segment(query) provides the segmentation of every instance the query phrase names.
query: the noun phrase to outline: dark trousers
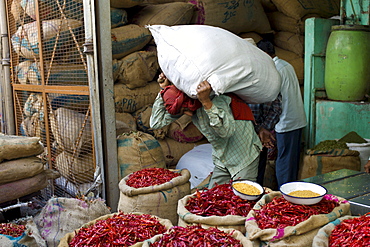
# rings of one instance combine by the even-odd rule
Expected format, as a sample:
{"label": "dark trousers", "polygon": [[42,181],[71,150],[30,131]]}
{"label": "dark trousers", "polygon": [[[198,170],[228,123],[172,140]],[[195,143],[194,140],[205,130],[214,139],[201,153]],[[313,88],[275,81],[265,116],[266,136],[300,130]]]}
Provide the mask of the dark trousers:
{"label": "dark trousers", "polygon": [[293,131],[282,133],[276,133],[277,145],[278,153],[276,161],[276,174],[278,185],[278,187],[287,182],[297,181],[300,158],[300,151],[301,141],[302,129],[298,129]]}

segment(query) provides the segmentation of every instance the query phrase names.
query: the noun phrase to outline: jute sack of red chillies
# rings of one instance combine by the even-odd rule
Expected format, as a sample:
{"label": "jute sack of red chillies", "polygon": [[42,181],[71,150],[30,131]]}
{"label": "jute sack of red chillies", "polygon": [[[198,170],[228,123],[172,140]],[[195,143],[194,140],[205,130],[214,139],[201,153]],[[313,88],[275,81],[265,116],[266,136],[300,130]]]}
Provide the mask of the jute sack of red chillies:
{"label": "jute sack of red chillies", "polygon": [[[318,231],[320,227],[342,216],[350,214],[350,203],[343,198],[328,194],[318,203],[313,205],[300,205],[289,202],[283,198],[281,193],[275,191],[263,196],[256,204],[247,216],[246,225],[247,235],[250,240],[255,240],[257,239],[268,242],[271,247],[275,243],[279,246],[279,241],[287,242],[288,238],[294,238],[295,242],[285,246],[312,246],[313,238],[315,234],[311,231]],[[296,238],[293,236],[301,236]]]}
{"label": "jute sack of red chillies", "polygon": [[[128,175],[120,181],[119,186],[120,192],[120,196],[118,204],[118,210],[125,212],[133,212],[137,211],[158,216],[165,219],[169,219],[176,226],[178,220],[177,213],[177,208],[179,200],[190,193],[190,172],[186,169],[176,170],[161,168],[150,168],[148,169],[144,169]],[[178,174],[178,176],[172,178],[166,182],[155,185],[149,185],[145,183],[145,181],[150,180],[154,177],[165,179],[172,173]],[[144,182],[142,185],[136,186],[127,184],[130,180],[131,176],[139,173],[142,177],[136,182]]]}
{"label": "jute sack of red chillies", "polygon": [[337,219],[322,227],[314,238],[313,242],[313,246],[318,247],[334,247],[338,246],[345,247],[352,246],[361,247],[370,246],[370,213],[360,216],[344,216]]}
{"label": "jute sack of red chillies", "polygon": [[222,184],[216,186],[211,189],[206,189],[198,191],[179,200],[177,212],[179,217],[178,226],[184,226],[198,224],[206,228],[209,227],[216,227],[224,229],[235,229],[244,233],[246,232],[245,225],[246,217],[257,201],[247,201],[234,194],[231,187],[231,184]]}
{"label": "jute sack of red chillies", "polygon": [[45,240],[41,237],[38,229],[32,219],[27,219],[26,222],[18,223],[0,223],[0,247],[11,247],[15,246],[30,247],[35,247],[33,246],[42,247],[47,247]]}
{"label": "jute sack of red chillies", "polygon": [[259,244],[253,243],[239,231],[234,229],[221,229],[214,227],[207,228],[203,228],[199,225],[192,225],[183,227],[179,226],[175,226],[168,230],[166,233],[157,235],[154,237],[143,242],[143,247],[154,247],[177,246],[182,246],[186,247],[190,246],[197,247],[207,247],[205,246],[214,247],[223,246],[230,247],[228,246],[237,247],[247,247],[260,246]]}
{"label": "jute sack of red chillies", "polygon": [[119,212],[111,214],[105,215],[98,218],[83,225],[81,228],[77,229],[73,232],[66,234],[60,241],[58,247],[67,247],[71,246],[76,247],[89,247],[104,246],[108,247],[113,246],[123,246],[142,247],[143,241],[151,238],[158,234],[164,233],[174,225],[167,219],[162,219],[155,216],[138,212],[127,213]]}

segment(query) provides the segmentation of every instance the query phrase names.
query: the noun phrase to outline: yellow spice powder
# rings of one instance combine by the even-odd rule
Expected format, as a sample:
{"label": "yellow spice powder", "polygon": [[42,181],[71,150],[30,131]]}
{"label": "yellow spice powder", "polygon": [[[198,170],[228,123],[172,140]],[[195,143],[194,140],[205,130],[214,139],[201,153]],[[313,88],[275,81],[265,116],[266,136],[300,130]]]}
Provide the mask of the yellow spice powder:
{"label": "yellow spice powder", "polygon": [[250,195],[257,195],[261,194],[260,190],[256,187],[255,186],[244,183],[234,183],[233,186],[236,190],[242,193]]}
{"label": "yellow spice powder", "polygon": [[287,195],[298,197],[315,197],[320,196],[320,194],[309,190],[299,190],[291,192]]}

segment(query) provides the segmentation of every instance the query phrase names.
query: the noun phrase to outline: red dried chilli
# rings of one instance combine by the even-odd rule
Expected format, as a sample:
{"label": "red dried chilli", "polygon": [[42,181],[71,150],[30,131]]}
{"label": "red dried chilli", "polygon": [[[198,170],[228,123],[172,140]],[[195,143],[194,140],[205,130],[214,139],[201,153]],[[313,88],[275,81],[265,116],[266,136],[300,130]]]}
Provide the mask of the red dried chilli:
{"label": "red dried chilli", "polygon": [[323,214],[327,214],[331,212],[335,207],[340,206],[338,202],[334,200],[323,198],[319,203],[312,205],[304,205],[294,204],[288,201],[284,198],[280,196],[274,197],[272,201],[263,206],[262,206],[260,210],[255,210],[256,214],[255,217],[258,224],[259,228],[263,229],[272,228],[284,228],[288,226],[294,226],[306,220],[313,215]]}
{"label": "red dried chilli", "polygon": [[359,217],[344,220],[334,228],[329,238],[329,247],[338,247],[336,246],[345,247],[361,247],[370,246],[370,212],[364,215]]}
{"label": "red dried chilli", "polygon": [[146,214],[137,215],[133,214],[127,214],[120,212],[110,218],[103,220],[99,220],[94,224],[80,229],[72,239],[69,245],[74,247],[91,246],[100,246],[102,247],[119,246],[123,247],[132,245],[138,242],[141,242],[154,236],[166,232],[165,226],[159,223],[158,219],[150,215]]}
{"label": "red dried chilli", "polygon": [[134,188],[139,188],[162,184],[168,182],[174,178],[180,176],[180,173],[174,172],[170,170],[163,168],[146,168],[135,172],[131,174],[126,182],[127,185]]}
{"label": "red dried chilli", "polygon": [[227,233],[220,230],[216,228],[212,227],[205,229],[198,225],[194,225],[185,227],[177,226],[172,227],[168,233],[163,234],[161,238],[157,241],[151,244],[151,247],[190,247],[188,246],[197,247],[216,247],[220,246],[231,247],[242,247],[240,241],[232,237],[232,233]]}
{"label": "red dried chilli", "polygon": [[254,201],[245,200],[234,194],[232,189],[231,184],[224,184],[215,186],[211,189],[206,188],[203,192],[197,191],[195,196],[190,198],[187,203],[185,207],[188,211],[194,214],[201,216],[216,216],[237,215],[246,217],[251,209],[252,209],[256,202]]}
{"label": "red dried chilli", "polygon": [[0,234],[11,236],[13,237],[17,237],[21,236],[24,232],[26,228],[24,225],[19,225],[11,223],[0,223]]}

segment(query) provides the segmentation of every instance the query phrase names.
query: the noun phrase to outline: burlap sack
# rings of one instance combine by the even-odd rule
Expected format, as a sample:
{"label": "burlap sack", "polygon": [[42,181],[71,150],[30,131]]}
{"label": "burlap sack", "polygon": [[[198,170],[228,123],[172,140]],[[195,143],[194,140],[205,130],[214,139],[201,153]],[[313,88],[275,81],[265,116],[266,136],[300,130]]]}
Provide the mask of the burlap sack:
{"label": "burlap sack", "polygon": [[[137,131],[137,127],[135,118],[129,113],[118,113],[116,112],[115,114],[116,118],[117,136],[120,134],[127,132],[133,131]],[[120,126],[119,122],[122,122],[126,124],[128,128],[128,129],[126,128],[127,131],[121,131],[123,132],[119,133],[119,127]]]}
{"label": "burlap sack", "polygon": [[[82,31],[83,25],[82,21],[71,19],[54,19],[52,20],[46,20],[42,21],[43,35],[43,55],[46,57],[51,57],[52,55],[59,60],[68,60],[68,58],[77,52],[76,49],[71,49],[66,51],[65,47],[71,45],[75,46],[73,38],[84,36],[80,35]],[[34,22],[28,23],[19,27],[16,33],[12,36],[11,41],[15,52],[21,56],[29,59],[33,59],[39,56],[39,39],[37,22],[35,20]],[[55,48],[56,53],[52,54]],[[76,41],[80,43],[80,39]],[[71,35],[72,32],[75,35]]]}
{"label": "burlap sack", "polygon": [[170,124],[168,129],[167,136],[179,142],[184,143],[192,143],[197,142],[203,139],[204,137],[203,135],[193,123],[192,121],[192,117],[185,114],[178,119]]}
{"label": "burlap sack", "polygon": [[264,205],[272,201],[273,197],[282,196],[281,192],[275,191],[264,195],[255,205],[248,215],[245,224],[246,230],[248,233],[248,238],[251,240],[259,239],[263,241],[273,242],[282,240],[291,236],[299,236],[306,233],[319,228],[332,221],[344,215],[350,214],[350,205],[348,201],[343,198],[331,195],[337,199],[340,205],[334,209],[331,213],[327,214],[314,215],[309,218],[305,221],[300,223],[295,226],[289,226],[283,229],[275,229],[271,228],[265,229],[260,229],[255,219],[256,212],[254,211],[260,209]]}
{"label": "burlap sack", "polygon": [[275,46],[275,52],[278,57],[286,61],[292,65],[294,69],[300,84],[303,84],[304,76],[304,58],[300,56],[293,52],[280,48]]}
{"label": "burlap sack", "polygon": [[0,185],[0,203],[1,203],[14,200],[19,198],[33,193],[43,189],[48,185],[48,179],[50,179],[48,170],[46,170],[32,177],[26,178],[11,182]]}
{"label": "burlap sack", "polygon": [[187,2],[194,4],[198,8],[190,24],[210,25],[211,26],[220,27],[236,34],[243,32],[249,32],[254,31],[261,34],[268,33],[272,31],[268,20],[260,1],[251,1],[241,4],[238,2],[225,2],[221,0],[191,0]]}
{"label": "burlap sack", "polygon": [[190,212],[185,208],[190,198],[196,196],[197,192],[186,196],[179,200],[178,205],[177,211],[178,217],[178,226],[185,226],[189,225],[200,224],[203,228],[216,227],[222,229],[234,229],[239,231],[245,234],[246,232],[245,225],[246,217],[238,215],[216,216],[208,216],[206,217],[197,215]]}
{"label": "burlap sack", "polygon": [[44,147],[40,142],[40,137],[29,137],[10,135],[5,135],[0,132],[0,162],[3,162],[5,160],[11,160],[19,158],[29,157],[32,156],[36,156],[40,154],[44,151]]}
{"label": "burlap sack", "polygon": [[92,150],[92,134],[90,118],[88,115],[80,113],[63,107],[62,106],[49,115],[50,123],[53,135],[56,140],[58,145],[64,150],[71,154],[78,155],[82,152],[85,153],[90,153]]}
{"label": "burlap sack", "polygon": [[111,26],[111,28],[114,28],[122,26],[128,24],[128,17],[127,12],[125,9],[111,8],[110,8]]}
{"label": "burlap sack", "polygon": [[40,159],[36,157],[30,157],[26,158],[22,158],[9,161],[6,161],[2,163],[0,163],[0,184],[3,184],[11,182],[20,180],[26,178],[32,177],[44,171],[44,166]]}
{"label": "burlap sack", "polygon": [[129,174],[133,172],[138,171],[144,168],[158,167],[159,168],[166,168],[166,164],[164,160],[164,156],[163,151],[157,140],[149,134],[140,131],[123,134],[117,137],[117,154],[119,173],[119,179],[121,180]]}
{"label": "burlap sack", "polygon": [[167,137],[163,139],[158,139],[158,141],[163,151],[164,156],[167,167],[171,168],[176,167],[177,164],[180,158],[186,153],[192,149],[197,145],[200,144],[207,143],[207,142],[206,138],[201,141],[194,143],[182,143],[168,137]]}
{"label": "burlap sack", "polygon": [[296,34],[304,34],[305,30],[305,20],[309,18],[316,17],[320,17],[319,15],[315,14],[309,14],[305,16],[298,20],[288,16],[283,13],[278,11],[275,11],[270,13],[266,13],[267,16],[270,22],[271,27],[276,31],[281,31],[290,32]]}
{"label": "burlap sack", "polygon": [[186,168],[181,170],[173,170],[174,172],[178,172],[182,175],[174,178],[170,181],[163,184],[140,188],[134,188],[127,185],[126,182],[129,178],[129,175],[122,179],[119,184],[120,193],[120,197],[118,205],[118,210],[128,213],[137,211],[157,216],[165,219],[169,219],[174,225],[177,225],[178,217],[177,213],[178,201],[185,196],[190,194],[190,173]]}
{"label": "burlap sack", "polygon": [[49,199],[45,206],[42,208],[41,212],[34,217],[34,220],[40,231],[41,236],[46,240],[48,247],[58,247],[61,238],[68,233],[73,232],[74,230],[79,228],[84,224],[104,215],[111,214],[110,210],[106,205],[104,201],[100,199],[88,200],[84,200],[73,198],[56,197]]}
{"label": "burlap sack", "polygon": [[361,171],[361,162],[359,156],[359,152],[354,150],[344,149],[331,149],[333,150],[323,151],[307,150],[306,154],[303,159],[303,162],[300,167],[298,175],[298,179],[303,179],[330,172],[342,169],[348,169],[357,171]]}
{"label": "burlap sack", "polygon": [[298,20],[305,16],[309,14],[317,14],[324,18],[328,18],[340,14],[340,0],[329,0],[325,1],[319,0],[309,0],[305,1],[295,0],[272,0],[272,1],[279,11],[290,17],[294,18]]}
{"label": "burlap sack", "polygon": [[277,8],[272,1],[273,0],[261,0],[261,3],[263,7],[265,12],[267,13],[277,11]]}
{"label": "burlap sack", "polygon": [[151,25],[170,25],[168,26],[177,25],[184,25],[189,24],[191,20],[195,10],[195,8],[193,4],[182,2],[170,2],[172,3],[147,5],[135,13],[131,21],[132,23],[140,26]]}
{"label": "burlap sack", "polygon": [[125,84],[129,89],[133,89],[146,86],[150,82],[154,80],[154,78],[158,71],[159,67],[156,52],[138,51],[139,52],[134,52],[126,56],[122,59],[117,61],[118,64],[116,65],[118,68],[113,75],[114,83],[120,83]]}
{"label": "burlap sack", "polygon": [[47,247],[46,242],[40,235],[39,231],[37,227],[32,218],[27,220],[25,224],[26,228],[25,232],[20,236],[18,237],[13,237],[1,234],[0,235],[0,246],[3,247],[12,247],[16,246],[27,247]]}
{"label": "burlap sack", "polygon": [[40,113],[34,113],[32,116],[24,118],[21,124],[21,130],[23,131],[22,134],[23,134],[30,137],[38,137],[44,139],[42,135],[43,131],[45,130],[44,123],[41,119]]}
{"label": "burlap sack", "polygon": [[159,84],[155,81],[151,81],[146,86],[133,89],[129,89],[126,85],[122,84],[114,84],[114,91],[115,111],[121,113],[123,112],[132,113],[140,109],[149,104],[153,104],[160,90]]}
{"label": "burlap sack", "polygon": [[304,35],[299,35],[294,33],[282,31],[280,31],[275,33],[274,38],[274,43],[279,47],[286,50],[293,52],[301,57],[305,56],[304,55]]}
{"label": "burlap sack", "polygon": [[74,156],[64,151],[57,156],[55,161],[55,165],[57,169],[61,174],[61,175],[74,184],[80,184],[84,183],[93,182],[95,169],[96,168],[94,160],[93,153],[89,153],[82,155]]}
{"label": "burlap sack", "polygon": [[[255,247],[260,246],[259,243],[258,244],[256,240],[254,243],[251,241],[246,237],[245,237],[243,233],[234,229],[219,229],[221,230],[230,234],[231,234],[232,237],[240,241],[240,244],[244,247]],[[143,242],[143,247],[150,247],[152,243],[154,243],[158,241],[162,238],[163,234],[159,234],[152,238]]]}
{"label": "burlap sack", "polygon": [[[88,222],[77,229],[77,228],[69,233],[62,237],[58,246],[59,247],[69,247],[69,244],[73,238],[76,234],[75,233],[79,231],[79,229],[83,227],[87,227],[95,224],[97,221],[104,220],[108,219],[112,217],[118,213],[112,213],[114,214],[110,214],[104,215]],[[168,229],[169,229],[173,226],[171,222],[167,219],[163,219],[155,216],[152,216],[158,219],[159,223],[165,226],[167,230]],[[143,242],[139,242],[137,243],[130,246],[132,247],[141,247],[143,244]],[[143,214],[144,213],[138,212],[132,212],[132,214],[139,215]]]}
{"label": "burlap sack", "polygon": [[112,45],[112,59],[120,59],[128,55],[133,52],[141,50],[152,38],[150,31],[146,28],[133,24],[130,24],[123,26],[111,29]]}
{"label": "burlap sack", "polygon": [[28,16],[24,11],[21,5],[21,1],[23,0],[13,0],[11,3],[10,13],[13,15],[9,15],[10,19],[12,16],[17,24],[28,23],[32,21],[31,17]]}
{"label": "burlap sack", "polygon": [[313,245],[311,246],[320,247],[329,247],[329,239],[332,232],[336,226],[340,224],[343,220],[355,218],[359,216],[343,216],[327,224],[321,228],[319,230],[315,236],[313,240]]}
{"label": "burlap sack", "polygon": [[153,105],[151,104],[149,104],[134,112],[132,115],[135,118],[138,130],[139,130],[152,135],[157,138],[158,137],[154,134],[155,130],[157,132],[161,132],[150,128],[150,119]]}
{"label": "burlap sack", "polygon": [[281,246],[288,247],[310,247],[317,246],[313,245],[313,240],[320,228],[316,228],[308,232],[301,234],[297,236],[290,236],[286,238],[280,239],[282,240],[272,241],[261,241],[261,246],[278,247],[283,247]]}

